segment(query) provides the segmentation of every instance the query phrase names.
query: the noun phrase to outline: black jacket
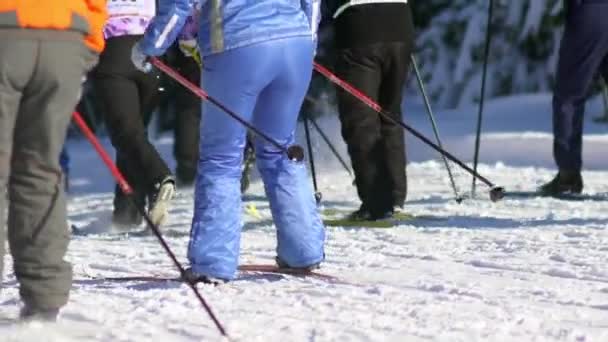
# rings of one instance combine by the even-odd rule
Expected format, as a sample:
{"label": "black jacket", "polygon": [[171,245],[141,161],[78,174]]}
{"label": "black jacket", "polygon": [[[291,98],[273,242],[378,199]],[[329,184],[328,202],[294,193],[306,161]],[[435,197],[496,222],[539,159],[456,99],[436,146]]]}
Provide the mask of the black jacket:
{"label": "black jacket", "polygon": [[[413,39],[414,31],[412,15],[411,10],[409,5],[404,3],[371,3],[369,4],[363,4],[350,7],[333,20],[333,24],[335,31],[335,38],[336,46],[340,48],[345,48],[373,44],[383,42],[403,42]],[[338,6],[329,6],[326,12],[333,13]]]}

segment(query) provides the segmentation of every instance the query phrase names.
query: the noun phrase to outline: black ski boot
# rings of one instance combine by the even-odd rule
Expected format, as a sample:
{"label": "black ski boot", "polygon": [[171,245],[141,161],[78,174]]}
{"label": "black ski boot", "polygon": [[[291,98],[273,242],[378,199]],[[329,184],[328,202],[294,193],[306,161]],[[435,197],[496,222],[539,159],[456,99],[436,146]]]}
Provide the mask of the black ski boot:
{"label": "black ski boot", "polygon": [[369,210],[365,204],[362,204],[359,209],[352,213],[347,217],[348,220],[359,221],[375,221],[379,220],[390,219],[394,214],[394,209],[392,208],[385,210],[381,210],[375,213],[373,213]]}
{"label": "black ski boot", "polygon": [[371,220],[371,215],[364,204],[362,204],[359,209],[355,211],[349,215],[347,217],[348,220],[359,221],[364,221]]}
{"label": "black ski boot", "polygon": [[[122,229],[127,229],[139,226],[143,222],[143,218],[141,214],[132,199],[125,196],[117,186],[114,199],[114,209],[112,215],[112,222],[115,227]],[[145,206],[145,200],[142,198],[137,199],[139,205]],[[138,197],[140,193],[135,192]]]}
{"label": "black ski boot", "polygon": [[565,193],[580,194],[583,189],[583,182],[582,177],[580,172],[572,171],[560,171],[551,181],[539,187],[538,191],[541,195],[546,196],[557,196]]}

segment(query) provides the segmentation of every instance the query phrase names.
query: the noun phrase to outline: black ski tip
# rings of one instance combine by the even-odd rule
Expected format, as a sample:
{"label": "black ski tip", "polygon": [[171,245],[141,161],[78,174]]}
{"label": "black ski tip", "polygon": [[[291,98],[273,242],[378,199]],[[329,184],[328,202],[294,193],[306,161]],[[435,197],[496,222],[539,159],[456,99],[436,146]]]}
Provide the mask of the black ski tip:
{"label": "black ski tip", "polygon": [[287,150],[287,155],[289,159],[293,161],[300,162],[304,160],[304,150],[301,146],[297,145],[291,145]]}
{"label": "black ski tip", "polygon": [[461,204],[464,200],[465,199],[461,196],[460,196],[455,199],[458,204]]}
{"label": "black ski tip", "polygon": [[497,202],[501,200],[505,197],[505,189],[502,187],[495,187],[490,190],[490,198],[492,202]]}

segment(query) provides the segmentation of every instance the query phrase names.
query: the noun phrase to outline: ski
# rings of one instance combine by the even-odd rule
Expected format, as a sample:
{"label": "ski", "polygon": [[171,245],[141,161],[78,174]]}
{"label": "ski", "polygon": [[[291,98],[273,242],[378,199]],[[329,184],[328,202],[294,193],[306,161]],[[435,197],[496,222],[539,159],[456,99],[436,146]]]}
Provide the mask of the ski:
{"label": "ski", "polygon": [[355,228],[357,227],[362,228],[392,228],[399,224],[393,220],[374,220],[376,221],[368,220],[354,220],[346,218],[337,219],[324,219],[323,222],[326,227],[339,228],[339,227],[346,228]]}
{"label": "ski", "polygon": [[598,194],[586,194],[564,193],[557,195],[552,196],[543,194],[535,191],[513,191],[504,193],[506,198],[519,198],[523,199],[542,198],[554,199],[558,200],[569,201],[608,201],[608,194],[604,193]]}
{"label": "ski", "polygon": [[282,268],[278,266],[269,264],[247,264],[243,265],[240,265],[238,269],[242,273],[270,273],[290,275],[294,276],[303,277],[311,277],[325,280],[334,281],[339,281],[336,277],[315,271],[311,270],[302,269],[286,268]]}
{"label": "ski", "polygon": [[407,214],[398,212],[393,214],[391,218],[376,220],[357,220],[348,217],[348,211],[333,208],[331,209],[326,209],[322,211],[323,222],[326,227],[358,228],[392,228],[407,223],[412,223],[433,220],[442,220],[442,218],[438,217]]}
{"label": "ski", "polygon": [[159,275],[142,275],[140,276],[128,276],[106,277],[102,277],[90,276],[91,279],[107,282],[185,282],[181,277],[171,277]]}
{"label": "ski", "polygon": [[[275,274],[291,276],[303,278],[314,278],[327,281],[334,283],[341,283],[340,278],[315,271],[301,269],[281,268],[275,265],[265,264],[247,264],[239,266],[239,276],[234,280],[244,279],[247,275],[264,274]],[[185,280],[178,276],[152,275],[136,275],[132,276],[102,277],[89,276],[91,279],[100,281],[111,282],[185,282]]]}

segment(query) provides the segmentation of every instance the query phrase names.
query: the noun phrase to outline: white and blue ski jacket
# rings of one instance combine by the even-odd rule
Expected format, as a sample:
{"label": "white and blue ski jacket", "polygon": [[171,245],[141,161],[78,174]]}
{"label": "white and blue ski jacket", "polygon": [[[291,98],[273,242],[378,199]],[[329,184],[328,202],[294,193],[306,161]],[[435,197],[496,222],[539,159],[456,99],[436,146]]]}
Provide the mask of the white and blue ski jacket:
{"label": "white and blue ski jacket", "polygon": [[[320,0],[200,0],[201,11],[199,35],[199,47],[202,56],[213,54],[248,45],[263,42],[270,40],[302,36],[312,36],[316,41],[316,33],[320,17]],[[149,25],[140,47],[143,53],[149,56],[158,56],[164,54],[167,48],[175,41],[192,9],[193,0],[159,0],[156,16]]]}

